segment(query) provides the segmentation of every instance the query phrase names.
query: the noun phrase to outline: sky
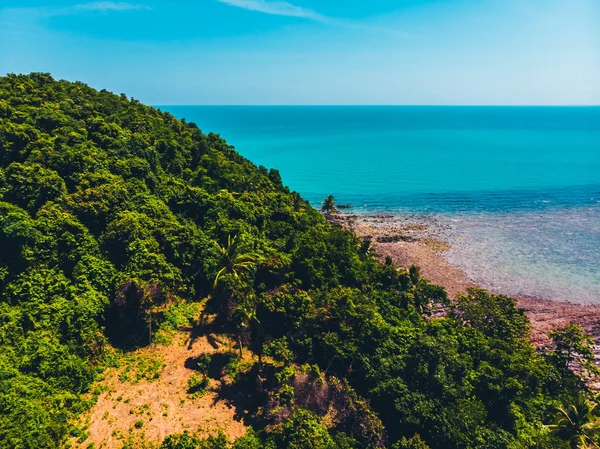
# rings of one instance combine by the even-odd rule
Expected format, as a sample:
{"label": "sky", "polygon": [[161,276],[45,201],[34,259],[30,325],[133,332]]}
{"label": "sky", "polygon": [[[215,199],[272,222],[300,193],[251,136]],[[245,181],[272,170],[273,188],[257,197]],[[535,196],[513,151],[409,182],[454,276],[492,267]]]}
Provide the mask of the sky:
{"label": "sky", "polygon": [[196,104],[417,104],[434,105],[600,105],[600,0],[289,0],[147,0],[113,1],[59,0],[0,0],[0,73],[50,72],[55,78],[81,81],[155,105]]}

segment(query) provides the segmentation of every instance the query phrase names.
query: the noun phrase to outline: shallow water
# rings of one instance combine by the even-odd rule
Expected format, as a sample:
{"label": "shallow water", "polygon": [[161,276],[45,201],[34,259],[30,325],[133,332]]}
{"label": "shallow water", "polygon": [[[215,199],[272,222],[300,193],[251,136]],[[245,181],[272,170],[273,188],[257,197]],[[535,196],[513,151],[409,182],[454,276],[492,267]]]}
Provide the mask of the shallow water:
{"label": "shallow water", "polygon": [[447,258],[463,268],[476,281],[490,288],[511,294],[600,303],[600,108],[426,107],[240,107],[173,106],[161,108],[197,124],[204,130],[220,133],[242,154],[256,163],[279,169],[285,183],[316,205],[328,193],[335,195],[339,203],[352,203],[358,213],[387,212],[427,215],[441,224],[440,229],[454,245]]}
{"label": "shallow water", "polygon": [[529,296],[583,302],[600,302],[600,206],[557,209],[547,209],[543,211],[521,211],[498,213],[459,214],[441,217],[449,222],[453,234],[448,240],[454,244],[446,257],[449,261],[463,268],[474,281],[493,290],[517,296]]}

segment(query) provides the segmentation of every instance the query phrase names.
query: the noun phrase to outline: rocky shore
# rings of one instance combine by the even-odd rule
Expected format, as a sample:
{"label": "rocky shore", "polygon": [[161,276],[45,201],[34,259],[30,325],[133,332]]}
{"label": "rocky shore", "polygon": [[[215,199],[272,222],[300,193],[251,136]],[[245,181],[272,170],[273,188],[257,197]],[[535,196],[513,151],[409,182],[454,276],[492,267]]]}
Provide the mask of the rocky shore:
{"label": "rocky shore", "polygon": [[[358,236],[371,239],[373,249],[382,260],[389,255],[397,266],[408,266],[412,264],[419,266],[423,275],[436,284],[444,286],[451,297],[476,285],[462,269],[449,263],[444,257],[444,253],[451,248],[452,242],[446,241],[436,222],[429,222],[426,218],[414,216],[405,217],[385,214],[379,215],[363,215],[339,214],[331,217],[330,221],[335,222],[354,231]],[[518,306],[525,310],[532,324],[534,345],[545,346],[549,341],[547,334],[558,327],[571,323],[579,324],[598,342],[600,342],[600,305],[573,303],[556,298],[518,297]],[[597,346],[597,358],[600,358],[600,346]]]}

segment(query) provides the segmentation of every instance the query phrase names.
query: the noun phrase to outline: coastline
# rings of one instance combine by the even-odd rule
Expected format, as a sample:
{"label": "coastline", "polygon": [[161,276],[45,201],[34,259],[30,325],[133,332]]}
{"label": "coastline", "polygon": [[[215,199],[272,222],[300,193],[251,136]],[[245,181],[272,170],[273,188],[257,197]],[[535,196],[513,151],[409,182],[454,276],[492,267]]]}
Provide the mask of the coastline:
{"label": "coastline", "polygon": [[[448,262],[443,254],[450,249],[452,244],[424,220],[390,214],[356,215],[348,213],[338,213],[330,221],[352,230],[361,237],[371,239],[373,249],[382,261],[389,255],[396,265],[406,267],[412,264],[419,266],[423,275],[433,283],[443,286],[452,299],[458,293],[464,293],[468,288],[478,286],[463,269]],[[532,325],[532,341],[538,348],[549,344],[548,332],[565,325],[573,323],[582,326],[596,342],[600,341],[600,304],[585,304],[571,302],[556,298],[545,298],[522,296],[516,296],[518,307],[524,309]],[[595,352],[600,358],[600,345]]]}

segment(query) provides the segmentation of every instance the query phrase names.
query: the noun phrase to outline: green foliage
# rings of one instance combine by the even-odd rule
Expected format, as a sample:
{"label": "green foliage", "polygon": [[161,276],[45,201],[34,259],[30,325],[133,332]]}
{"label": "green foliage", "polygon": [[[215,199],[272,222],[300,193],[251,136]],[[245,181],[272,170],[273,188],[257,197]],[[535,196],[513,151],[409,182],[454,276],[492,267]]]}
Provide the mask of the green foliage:
{"label": "green foliage", "polygon": [[429,449],[429,447],[423,442],[418,434],[408,439],[404,437],[398,442],[394,445],[392,449]]}
{"label": "green foliage", "polygon": [[197,367],[197,368],[201,373],[208,374],[208,372],[211,362],[211,358],[210,354],[203,354],[196,359]]}
{"label": "green foliage", "polygon": [[209,386],[209,379],[205,375],[195,374],[188,380],[188,386],[187,393],[195,397],[201,396],[205,394],[208,386]]}
{"label": "green foliage", "polygon": [[198,449],[201,443],[199,438],[194,435],[189,433],[186,431],[181,434],[174,434],[167,436],[160,447],[162,449]]}
{"label": "green foliage", "polygon": [[573,402],[557,407],[557,418],[556,423],[550,426],[554,434],[564,441],[566,441],[571,449],[580,449],[592,447],[598,447],[597,443],[600,430],[598,423],[600,419],[600,414],[598,411],[598,403],[590,401],[583,393],[580,393]]}
{"label": "green foliage", "polygon": [[337,209],[335,205],[336,201],[332,195],[328,195],[323,201],[322,203],[321,212],[328,216],[333,213],[337,213]]}
{"label": "green foliage", "polygon": [[574,378],[573,368],[576,363],[581,370],[586,373],[588,377],[599,373],[598,367],[594,365],[594,354],[592,348],[594,342],[586,333],[584,329],[577,325],[571,324],[549,333],[549,337],[553,340],[554,348],[548,355],[550,361],[557,369],[561,376],[563,384]]}
{"label": "green foliage", "polygon": [[[0,77],[0,333],[2,384],[0,447],[57,447],[64,438],[67,420],[83,406],[78,396],[89,388],[106,343],[103,324],[114,345],[144,344],[163,320],[168,329],[184,325],[192,319],[178,298],[195,299],[209,291],[219,267],[219,258],[212,242],[247,231],[255,238],[272,230],[264,226],[278,210],[288,209],[285,219],[293,223],[300,207],[313,223],[319,217],[282,187],[276,171],[262,173],[214,134],[205,135],[195,126],[121,96],[94,90],[82,84],[56,81],[46,74]],[[136,382],[139,369],[123,374]],[[224,189],[245,194],[236,199]],[[27,426],[17,423],[30,416]],[[37,396],[24,393],[29,390],[37,392]],[[170,312],[171,303],[180,304]]]}
{"label": "green foliage", "polygon": [[336,449],[336,445],[325,426],[318,421],[316,417],[306,410],[298,409],[290,419],[283,424],[282,429],[282,437],[283,447],[290,449]]}
{"label": "green foliage", "polygon": [[175,434],[167,436],[160,447],[160,449],[228,449],[230,446],[229,441],[225,435],[221,432],[216,435],[212,435],[202,440],[186,431],[181,434]]}
{"label": "green foliage", "polygon": [[236,236],[232,238],[229,234],[226,246],[221,246],[215,243],[220,259],[220,269],[216,274],[213,287],[216,288],[221,276],[227,274],[233,275],[236,279],[240,280],[240,270],[250,270],[250,269],[255,259],[254,255],[242,253],[240,242]]}
{"label": "green foliage", "polygon": [[263,350],[263,353],[268,356],[279,362],[288,363],[292,362],[294,357],[294,353],[289,349],[286,338],[281,338],[279,339],[275,339],[266,344]]}
{"label": "green foliage", "polygon": [[[240,351],[195,360],[199,371],[189,387],[196,392],[207,388],[207,377],[222,379],[242,408],[258,429],[230,444],[222,434],[201,440],[188,433],[166,437],[163,448],[364,448],[499,449],[560,447],[563,442],[543,425],[553,418],[560,399],[574,401],[581,386],[570,373],[578,359],[589,374],[594,374],[588,339],[580,329],[569,327],[552,334],[556,348],[546,357],[536,353],[528,340],[531,325],[513,299],[474,288],[450,305],[446,292],[421,277],[418,268],[396,269],[390,260],[380,265],[370,253],[368,243],[338,226],[330,225],[298,195],[283,186],[278,171],[252,165],[216,134],[204,134],[196,126],[122,96],[38,74],[0,76],[0,447],[58,449],[66,440],[70,423],[90,404],[83,399],[103,363],[115,363],[115,352],[105,351],[110,344],[123,351],[166,338],[173,330],[198,325],[199,304],[207,297],[205,313],[215,313],[212,331],[236,336]],[[125,357],[120,376],[133,383],[158,377],[164,364],[150,360],[132,361]],[[241,348],[253,350],[260,358],[249,370]],[[439,305],[451,309],[447,318],[430,318]],[[323,204],[326,215],[336,210],[331,196]]]}
{"label": "green foliage", "polygon": [[200,312],[200,308],[198,303],[180,301],[167,308],[164,312],[164,321],[162,324],[163,329],[167,329],[174,330],[193,326]]}
{"label": "green foliage", "polygon": [[458,294],[452,315],[488,337],[509,342],[523,341],[529,336],[530,326],[523,310],[516,307],[516,300],[503,295],[490,295],[484,289],[470,288],[467,295]]}
{"label": "green foliage", "polygon": [[166,365],[161,359],[147,355],[125,354],[121,359],[119,365],[123,365],[119,375],[119,380],[122,382],[129,382],[132,384],[138,384],[140,381],[145,380],[151,382],[159,378]]}
{"label": "green foliage", "polygon": [[34,213],[46,202],[60,198],[66,193],[66,188],[65,183],[56,171],[48,169],[38,164],[22,164],[15,162],[7,167],[5,171],[5,181],[6,189],[4,195],[5,200],[17,205]]}
{"label": "green foliage", "polygon": [[232,449],[275,449],[275,445],[273,441],[268,441],[260,438],[251,428],[245,435],[240,437],[236,439],[232,446]]}

